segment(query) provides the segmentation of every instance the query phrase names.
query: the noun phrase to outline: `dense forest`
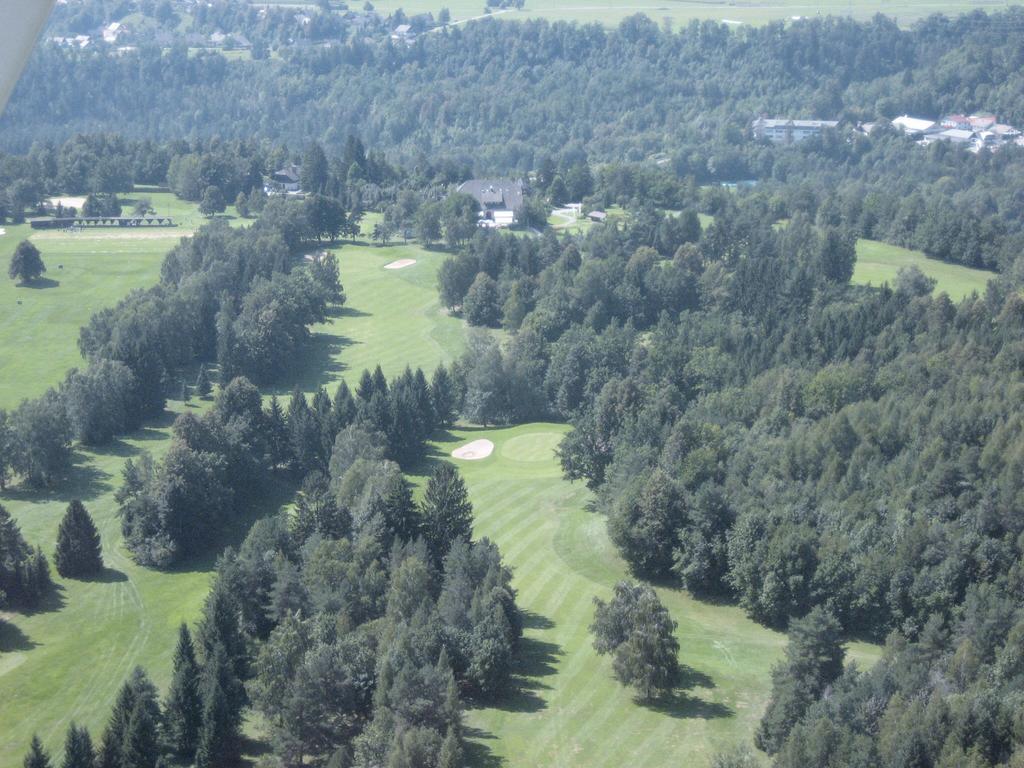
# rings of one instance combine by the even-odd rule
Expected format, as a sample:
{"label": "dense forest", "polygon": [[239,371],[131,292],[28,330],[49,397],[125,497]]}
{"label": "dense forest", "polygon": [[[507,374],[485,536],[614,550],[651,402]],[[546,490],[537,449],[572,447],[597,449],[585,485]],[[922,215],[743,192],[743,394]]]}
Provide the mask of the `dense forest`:
{"label": "dense forest", "polygon": [[997,14],[977,13],[953,19],[937,16],[906,31],[884,16],[863,24],[835,17],[736,29],[705,21],[669,33],[643,15],[628,18],[616,29],[534,21],[514,25],[485,21],[422,35],[410,46],[357,38],[331,47],[283,46],[273,60],[230,60],[213,51],[190,56],[184,47],[140,46],[137,51],[77,50],[42,44],[33,58],[2,120],[2,148],[25,151],[36,140],[63,140],[76,132],[101,130],[114,125],[132,138],[268,138],[295,144],[317,139],[338,152],[351,132],[412,165],[442,155],[474,158],[482,169],[523,173],[537,166],[540,155],[576,148],[599,160],[642,160],[657,154],[682,160],[703,150],[704,171],[727,179],[739,170],[750,120],[760,115],[862,119],[911,113],[933,116],[955,111],[990,110],[1012,124],[1024,123],[1019,84],[1021,11],[1011,9]]}
{"label": "dense forest", "polygon": [[[1022,303],[1016,280],[991,283],[986,294],[954,304],[917,270],[906,270],[893,288],[869,289],[849,285],[855,257],[849,233],[797,214],[782,228],[766,191],[727,201],[696,242],[663,218],[600,226],[575,242],[481,234],[442,269],[441,297],[470,316],[485,299],[492,309],[479,315],[514,332],[504,345],[482,336],[455,369],[465,386],[464,413],[483,423],[560,417],[575,425],[559,450],[565,475],[594,487],[614,541],[638,577],[674,581],[697,595],[735,600],[756,620],[796,632],[790,660],[777,671],[774,694],[757,742],[783,765],[965,765],[1001,765],[1022,743],[1013,703],[1020,696],[1019,637],[1024,618],[1021,602],[1020,421],[1012,406],[1021,396]],[[823,653],[840,656],[843,631],[888,638],[886,661],[867,673],[819,663]]]}

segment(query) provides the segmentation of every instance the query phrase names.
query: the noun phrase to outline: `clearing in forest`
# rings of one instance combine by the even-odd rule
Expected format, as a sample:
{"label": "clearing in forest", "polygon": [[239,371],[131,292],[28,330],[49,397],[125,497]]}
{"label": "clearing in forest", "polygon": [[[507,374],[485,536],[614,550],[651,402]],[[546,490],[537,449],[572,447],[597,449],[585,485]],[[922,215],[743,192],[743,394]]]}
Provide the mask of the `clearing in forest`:
{"label": "clearing in forest", "polygon": [[927,258],[924,253],[877,241],[861,239],[857,244],[857,258],[852,283],[879,286],[886,283],[894,287],[899,270],[906,267],[916,266],[926,275],[936,281],[935,292],[946,292],[955,303],[974,292],[983,295],[989,280],[997,277],[996,273]]}

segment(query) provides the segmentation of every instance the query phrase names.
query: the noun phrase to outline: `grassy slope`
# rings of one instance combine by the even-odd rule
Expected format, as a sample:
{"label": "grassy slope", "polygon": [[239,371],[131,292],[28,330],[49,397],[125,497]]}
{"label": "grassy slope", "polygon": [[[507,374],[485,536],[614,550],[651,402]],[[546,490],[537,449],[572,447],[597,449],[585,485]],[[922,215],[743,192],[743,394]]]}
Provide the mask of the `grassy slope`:
{"label": "grassy slope", "polygon": [[[179,225],[172,229],[143,229],[131,231],[104,229],[73,234],[56,231],[32,231],[27,224],[5,227],[7,234],[0,236],[0,263],[5,270],[0,279],[0,304],[5,320],[0,326],[0,409],[15,406],[21,399],[41,394],[47,387],[57,384],[69,368],[83,364],[77,348],[78,331],[95,311],[114,304],[133,289],[149,287],[157,281],[163,256],[184,235],[189,234],[204,221],[193,203],[177,200],[169,193],[144,193],[159,214],[173,216]],[[6,266],[17,244],[28,237],[40,250],[48,270],[36,287],[20,286],[6,277]],[[132,196],[124,200],[126,212],[131,210]]]}
{"label": "grassy slope", "polygon": [[[55,493],[10,491],[0,494],[0,501],[15,515],[28,541],[52,554],[57,525],[70,498],[82,498],[101,529],[108,572],[102,581],[83,582],[59,580],[58,598],[46,609],[29,616],[7,615],[0,636],[0,768],[19,767],[31,733],[37,730],[51,751],[59,748],[68,720],[74,719],[98,734],[108,715],[114,694],[134,664],[145,666],[159,686],[168,683],[176,624],[196,619],[209,586],[213,556],[194,562],[171,574],[136,567],[122,548],[113,492],[119,484],[124,459],[146,449],[158,455],[166,449],[171,413],[162,422],[98,452],[77,451],[75,470],[68,484]],[[345,375],[352,383],[364,367],[381,362],[391,376],[408,362],[430,368],[460,352],[462,341],[461,324],[439,312],[433,278],[444,254],[422,252],[419,248],[383,249],[352,246],[339,250],[349,302],[341,315],[318,329],[313,355],[297,363],[295,382],[308,391]],[[251,520],[288,502],[290,489],[284,483],[272,483],[258,507],[229,535],[225,543],[240,541]],[[30,338],[12,370],[49,352]],[[397,257],[416,257],[419,263],[402,271],[384,271],[382,266]]]}
{"label": "grassy slope", "polygon": [[861,239],[857,245],[857,259],[852,282],[860,284],[880,286],[884,283],[894,284],[899,268],[915,265],[930,277],[936,280],[935,292],[946,292],[955,302],[974,292],[983,294],[989,280],[996,277],[995,273],[971,268],[927,258],[922,252],[907,249],[881,242]]}
{"label": "grassy slope", "polygon": [[[658,590],[677,621],[685,683],[674,698],[655,707],[640,706],[613,678],[610,659],[595,655],[587,629],[593,615],[593,597],[609,598],[613,583],[627,575],[624,564],[607,537],[604,519],[586,508],[591,496],[584,486],[563,481],[552,451],[568,427],[556,424],[531,424],[505,429],[457,429],[435,444],[435,458],[447,457],[456,446],[485,436],[495,442],[495,451],[488,459],[457,462],[467,482],[476,512],[475,535],[494,539],[514,570],[518,601],[528,619],[519,667],[520,695],[467,714],[474,764],[518,766],[704,766],[714,750],[748,739],[767,699],[770,667],[783,650],[785,637],[751,622],[738,608],[699,602],[675,588]],[[865,661],[876,657],[877,648],[857,644],[851,647],[851,656]]]}

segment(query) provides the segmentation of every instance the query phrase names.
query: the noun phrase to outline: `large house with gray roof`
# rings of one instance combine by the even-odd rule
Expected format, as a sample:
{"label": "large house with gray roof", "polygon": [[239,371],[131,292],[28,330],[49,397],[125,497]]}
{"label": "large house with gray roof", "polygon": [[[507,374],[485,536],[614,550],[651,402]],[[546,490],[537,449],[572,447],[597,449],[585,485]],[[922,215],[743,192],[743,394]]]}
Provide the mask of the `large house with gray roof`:
{"label": "large house with gray roof", "polygon": [[458,192],[472,196],[480,206],[480,226],[497,227],[510,226],[518,220],[523,206],[525,187],[522,180],[497,179],[474,179],[462,183],[458,188]]}

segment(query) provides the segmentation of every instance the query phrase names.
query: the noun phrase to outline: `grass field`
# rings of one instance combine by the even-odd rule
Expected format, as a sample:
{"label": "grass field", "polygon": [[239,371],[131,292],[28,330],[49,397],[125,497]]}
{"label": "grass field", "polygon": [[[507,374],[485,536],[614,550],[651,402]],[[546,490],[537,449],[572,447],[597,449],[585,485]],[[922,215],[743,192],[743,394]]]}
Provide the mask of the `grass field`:
{"label": "grass field", "polygon": [[[660,23],[667,19],[676,29],[694,19],[758,25],[780,20],[829,15],[849,15],[864,21],[879,13],[894,17],[901,25],[908,25],[933,13],[954,15],[976,9],[997,10],[1018,4],[1001,0],[866,0],[825,0],[815,3],[804,0],[527,0],[522,10],[492,11],[491,15],[498,19],[509,20],[539,18],[616,26],[623,18],[641,12]],[[454,21],[463,21],[485,15],[484,0],[380,0],[372,4],[383,16],[402,8],[407,15],[430,12],[436,15],[444,6],[448,8]],[[275,4],[314,7],[308,0],[276,0]]]}
{"label": "grass field", "polygon": [[[83,364],[77,347],[78,331],[97,310],[111,306],[134,289],[149,287],[157,282],[163,257],[178,241],[205,221],[193,203],[176,199],[172,193],[145,191],[122,198],[127,212],[137,196],[149,197],[158,214],[172,216],[179,225],[169,229],[154,228],[134,230],[100,229],[75,233],[33,230],[26,224],[4,227],[7,233],[0,236],[0,263],[5,271],[0,278],[0,305],[4,318],[0,331],[0,408],[12,408],[23,398],[39,395],[48,387],[58,384],[68,369]],[[40,250],[48,272],[32,286],[22,286],[7,278],[5,269],[17,244],[28,237]]]}
{"label": "grass field", "polygon": [[996,273],[971,268],[927,258],[923,253],[876,241],[860,239],[857,244],[857,259],[852,282],[859,284],[879,286],[886,283],[894,285],[899,269],[915,265],[928,276],[936,280],[935,292],[946,292],[952,300],[957,301],[974,292],[983,295],[988,281],[996,277]]}
{"label": "grass field", "polygon": [[[487,536],[499,545],[506,561],[514,568],[518,602],[526,615],[526,628],[516,673],[521,692],[495,706],[467,712],[473,766],[545,767],[706,766],[710,755],[717,749],[748,740],[767,700],[770,667],[784,649],[785,637],[753,623],[738,608],[700,602],[675,589],[658,590],[677,622],[685,680],[674,697],[655,706],[641,706],[613,679],[610,659],[595,654],[587,628],[593,616],[593,597],[610,598],[612,585],[627,573],[607,535],[604,518],[588,510],[590,495],[583,485],[563,481],[553,450],[568,427],[556,424],[529,424],[505,429],[457,428],[435,444],[434,459],[448,458],[455,447],[484,436],[496,443],[493,455],[483,460],[455,462],[465,477],[475,509],[474,536]],[[876,647],[854,644],[849,656],[865,662],[877,657]]]}

